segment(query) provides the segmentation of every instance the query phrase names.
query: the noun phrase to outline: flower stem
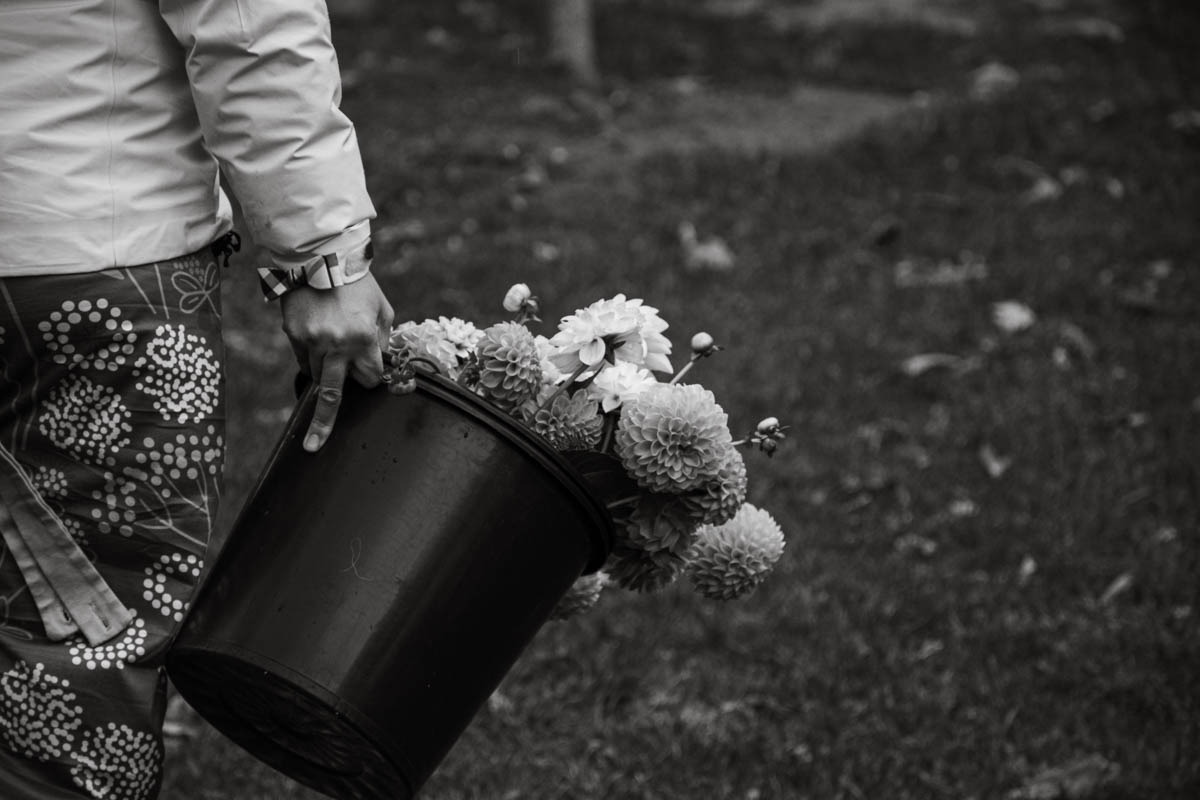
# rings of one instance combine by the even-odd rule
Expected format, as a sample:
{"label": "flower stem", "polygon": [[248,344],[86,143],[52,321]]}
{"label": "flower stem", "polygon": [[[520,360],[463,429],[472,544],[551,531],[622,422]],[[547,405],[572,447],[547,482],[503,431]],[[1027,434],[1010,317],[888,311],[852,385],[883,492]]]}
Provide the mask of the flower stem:
{"label": "flower stem", "polygon": [[[567,380],[558,386],[552,394],[539,406],[539,410],[543,410],[551,406],[555,399],[567,389],[582,374],[593,367],[582,362]],[[595,368],[598,372],[607,364],[602,361],[600,366]]]}
{"label": "flower stem", "polygon": [[676,384],[690,371],[701,356],[696,354],[693,354],[690,359],[669,382],[671,384]]}
{"label": "flower stem", "polygon": [[615,433],[619,414],[614,413],[609,413],[604,416],[603,427],[599,452],[604,453],[608,453]]}
{"label": "flower stem", "polygon": [[640,499],[640,495],[633,495],[606,503],[606,509],[612,510],[612,509],[623,506],[632,504],[636,502]]}

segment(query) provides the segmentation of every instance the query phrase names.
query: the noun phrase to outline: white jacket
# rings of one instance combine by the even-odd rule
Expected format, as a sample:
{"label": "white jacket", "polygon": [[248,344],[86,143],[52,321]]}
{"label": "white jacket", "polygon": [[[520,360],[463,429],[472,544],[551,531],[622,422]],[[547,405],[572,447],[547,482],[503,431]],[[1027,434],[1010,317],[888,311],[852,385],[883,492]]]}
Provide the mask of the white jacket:
{"label": "white jacket", "polygon": [[82,272],[168,259],[199,250],[231,228],[230,204],[218,185],[218,163],[240,203],[252,238],[268,252],[273,266],[292,267],[317,254],[344,252],[364,244],[374,210],[367,193],[353,125],[339,109],[340,81],[324,0],[0,0],[0,276]]}

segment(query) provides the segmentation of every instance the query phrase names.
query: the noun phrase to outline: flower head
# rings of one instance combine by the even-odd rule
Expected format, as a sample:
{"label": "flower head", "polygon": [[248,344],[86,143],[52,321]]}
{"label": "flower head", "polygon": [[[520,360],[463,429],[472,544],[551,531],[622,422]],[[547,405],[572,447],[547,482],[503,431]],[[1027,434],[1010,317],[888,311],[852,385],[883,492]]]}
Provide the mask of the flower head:
{"label": "flower head", "polygon": [[669,325],[658,316],[657,309],[644,305],[641,299],[627,300],[622,293],[610,299],[599,301],[562,319],[558,331],[550,340],[557,350],[551,358],[563,373],[573,373],[582,366],[594,368],[607,358],[611,361],[627,361],[657,371],[672,372],[668,356],[671,351],[671,344],[662,333]]}
{"label": "flower head", "polygon": [[698,332],[691,339],[691,348],[694,356],[698,356],[702,357],[711,355],[717,348],[714,338],[706,332]]}
{"label": "flower head", "polygon": [[448,338],[445,330],[437,320],[427,319],[420,323],[404,322],[392,329],[389,339],[389,353],[402,359],[425,358],[435,363],[441,371],[453,378],[458,368],[458,348]]}
{"label": "flower head", "polygon": [[656,591],[674,582],[683,571],[687,563],[683,556],[670,550],[646,551],[617,545],[614,550],[606,569],[611,578],[624,589],[642,592]]}
{"label": "flower head", "polygon": [[717,476],[733,445],[727,425],[727,416],[716,402],[712,393],[698,385],[659,384],[647,388],[624,404],[615,437],[617,453],[629,474],[644,488],[667,493],[681,493],[702,487]]}
{"label": "flower head", "polygon": [[557,451],[593,449],[599,444],[604,418],[599,414],[597,404],[581,391],[571,395],[564,393],[557,394],[547,407],[541,405],[556,391],[554,387],[543,384],[542,389],[537,397],[526,402],[522,409],[522,415],[528,425],[547,440]]}
{"label": "flower head", "polygon": [[598,601],[603,589],[609,585],[612,581],[606,573],[601,571],[578,578],[559,601],[550,614],[550,619],[563,620],[576,616],[591,609]]}
{"label": "flower head", "polygon": [[554,385],[558,383],[565,377],[551,358],[555,349],[547,337],[540,335],[535,335],[535,341],[542,371],[542,382],[546,385]]}
{"label": "flower head", "polygon": [[516,313],[521,310],[522,306],[526,302],[532,297],[532,293],[528,285],[524,283],[518,283],[511,286],[508,290],[503,301],[503,308],[511,313]]}
{"label": "flower head", "polygon": [[687,572],[694,587],[701,595],[714,599],[729,600],[745,595],[761,583],[782,554],[785,543],[781,529],[769,513],[747,503],[729,522],[719,526],[702,526],[687,556]]}
{"label": "flower head", "polygon": [[688,550],[694,540],[697,529],[701,523],[702,509],[685,501],[681,496],[648,492],[640,497],[633,512],[621,521],[617,533],[618,542],[637,551],[653,552],[666,549],[680,555]]}
{"label": "flower head", "polygon": [[474,324],[456,317],[450,318],[439,316],[437,323],[441,327],[446,341],[453,345],[456,351],[456,356],[461,360],[467,358],[474,350],[483,334]]}
{"label": "flower head", "polygon": [[597,373],[587,389],[587,396],[600,404],[605,413],[617,410],[624,402],[640,393],[648,387],[657,384],[657,380],[650,371],[633,363],[622,361]]}
{"label": "flower head", "polygon": [[479,375],[477,391],[504,411],[512,413],[519,409],[526,401],[535,396],[541,384],[541,372],[536,343],[532,334],[522,325],[512,322],[502,322],[485,329],[476,349],[479,365]]}
{"label": "flower head", "polygon": [[747,487],[747,474],[743,457],[740,451],[734,447],[730,447],[725,452],[724,458],[718,466],[714,477],[697,490],[681,496],[681,499],[692,507],[706,525],[721,525],[731,520],[744,504]]}

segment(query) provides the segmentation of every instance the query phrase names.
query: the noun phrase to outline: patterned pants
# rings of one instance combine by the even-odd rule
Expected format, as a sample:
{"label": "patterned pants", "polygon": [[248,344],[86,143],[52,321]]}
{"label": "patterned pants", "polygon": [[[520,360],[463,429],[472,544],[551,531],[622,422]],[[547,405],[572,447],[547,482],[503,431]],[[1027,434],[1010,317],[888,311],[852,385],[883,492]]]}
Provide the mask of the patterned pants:
{"label": "patterned pants", "polygon": [[[0,452],[9,468],[0,474],[0,491],[21,492],[57,539],[41,545],[42,565],[30,571],[7,499],[0,508],[0,525],[9,524],[0,546],[0,799],[141,800],[156,797],[161,781],[166,680],[162,665],[165,649],[183,615],[200,574],[220,494],[224,447],[223,357],[220,333],[219,274],[216,259],[206,251],[172,261],[99,273],[0,279]],[[109,639],[53,631],[52,621],[72,624],[70,613],[49,619],[38,594],[39,585],[51,600],[83,591],[71,574],[57,572],[66,550],[123,609]]]}

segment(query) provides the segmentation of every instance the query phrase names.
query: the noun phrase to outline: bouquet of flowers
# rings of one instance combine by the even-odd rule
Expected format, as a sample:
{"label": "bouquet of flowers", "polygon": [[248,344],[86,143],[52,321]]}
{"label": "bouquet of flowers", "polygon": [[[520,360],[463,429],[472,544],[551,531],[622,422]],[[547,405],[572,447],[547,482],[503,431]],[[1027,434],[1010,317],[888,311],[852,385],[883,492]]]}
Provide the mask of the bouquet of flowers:
{"label": "bouquet of flowers", "polygon": [[525,425],[582,468],[584,474],[606,474],[587,465],[609,464],[602,495],[618,532],[612,553],[603,571],[580,578],[560,603],[553,616],[561,619],[592,607],[609,583],[634,591],[660,590],[685,574],[700,595],[725,600],[742,596],[759,585],[783,553],[783,532],[769,513],[746,502],[747,474],[741,448],[756,448],[770,455],[787,431],[774,416],[763,420],[747,436],[734,440],[726,414],[709,390],[681,381],[698,361],[720,350],[710,335],[698,332],[691,340],[691,359],[668,380],[660,381],[654,373],[672,374],[671,343],[662,333],[668,326],[655,308],[620,294],[564,316],[551,338],[533,334],[526,324],[538,320],[539,303],[525,284],[515,284],[507,293],[502,306],[515,317],[482,329],[465,320],[443,317],[399,324],[391,332],[386,380],[395,394],[414,390],[417,370],[433,371],[455,382]]}

